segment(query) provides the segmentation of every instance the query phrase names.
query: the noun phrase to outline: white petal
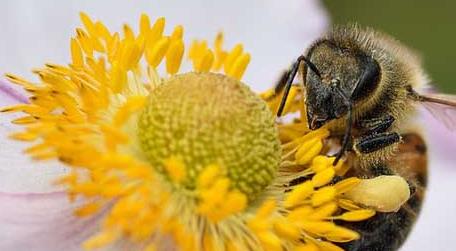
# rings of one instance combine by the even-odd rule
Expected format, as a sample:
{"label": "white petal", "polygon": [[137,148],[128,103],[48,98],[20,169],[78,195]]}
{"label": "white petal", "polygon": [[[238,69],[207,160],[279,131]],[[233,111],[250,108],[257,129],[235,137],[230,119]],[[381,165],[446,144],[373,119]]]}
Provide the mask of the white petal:
{"label": "white petal", "polygon": [[51,192],[53,193],[33,194],[16,194],[0,193],[0,250],[11,251],[79,251],[81,243],[90,236],[94,234],[99,223],[99,216],[96,216],[82,219],[73,216],[73,211],[76,206],[81,205],[81,203],[70,204],[64,192]]}
{"label": "white petal", "polygon": [[[65,167],[56,161],[37,162],[32,160],[27,156],[23,154],[23,150],[30,145],[25,143],[12,140],[8,138],[9,134],[23,129],[9,122],[19,116],[6,113],[0,113],[0,191],[5,192],[42,192],[56,190],[57,188],[51,185],[52,181],[67,171]],[[10,83],[0,81],[0,107],[11,105],[26,101],[25,96],[20,92]]]}
{"label": "white petal", "polygon": [[[69,63],[69,34],[72,34],[76,25],[80,24],[78,12],[85,9],[94,19],[101,19],[112,30],[120,31],[122,23],[127,22],[136,28],[140,13],[151,14],[151,20],[164,15],[167,19],[167,29],[169,33],[174,25],[181,24],[185,26],[185,39],[189,42],[195,38],[212,39],[218,31],[223,30],[226,34],[228,48],[241,41],[253,57],[244,80],[258,90],[263,90],[270,86],[284,69],[318,36],[329,26],[326,12],[318,0],[289,0],[285,1],[269,0],[250,0],[212,1],[204,0],[182,1],[152,1],[148,0],[126,1],[80,1],[76,0],[31,2],[24,0],[15,1],[0,1],[0,7],[3,11],[0,24],[0,28],[6,35],[0,41],[0,71],[14,72],[29,77],[31,68],[41,66],[44,62]],[[59,15],[48,15],[48,13],[59,13]]]}

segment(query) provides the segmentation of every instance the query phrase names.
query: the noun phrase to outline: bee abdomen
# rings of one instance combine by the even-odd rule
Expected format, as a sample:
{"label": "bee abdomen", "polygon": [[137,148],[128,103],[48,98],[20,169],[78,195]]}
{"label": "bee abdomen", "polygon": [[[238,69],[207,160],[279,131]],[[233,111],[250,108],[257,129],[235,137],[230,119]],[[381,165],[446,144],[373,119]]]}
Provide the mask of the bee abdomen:
{"label": "bee abdomen", "polygon": [[340,222],[339,224],[344,225],[360,233],[361,239],[340,245],[347,251],[391,251],[398,250],[404,242],[409,234],[419,214],[423,201],[427,177],[427,162],[426,145],[422,138],[416,133],[402,134],[402,140],[398,147],[398,151],[387,161],[381,164],[374,164],[366,169],[357,169],[352,175],[367,177],[375,177],[379,175],[399,175],[405,178],[408,182],[410,187],[411,195],[410,199],[402,206],[398,212],[386,213],[378,213],[372,218],[366,221],[352,223]]}
{"label": "bee abdomen", "polygon": [[351,224],[348,227],[359,232],[362,237],[358,240],[341,245],[346,251],[363,251],[367,250],[372,251],[391,251],[399,249],[404,242],[415,222],[421,206],[422,199],[415,195],[397,212],[389,213],[377,213],[377,215],[371,219],[363,222]]}

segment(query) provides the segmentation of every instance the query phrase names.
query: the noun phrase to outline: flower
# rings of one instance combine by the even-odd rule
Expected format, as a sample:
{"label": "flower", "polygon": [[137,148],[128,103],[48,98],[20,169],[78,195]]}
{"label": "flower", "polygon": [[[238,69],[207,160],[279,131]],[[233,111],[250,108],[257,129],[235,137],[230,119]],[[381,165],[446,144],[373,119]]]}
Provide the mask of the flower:
{"label": "flower", "polygon": [[[161,250],[169,247],[184,250],[342,250],[335,243],[352,241],[360,237],[356,231],[337,225],[335,221],[362,221],[372,217],[388,198],[371,197],[367,204],[354,187],[391,186],[408,191],[408,186],[400,181],[387,183],[348,177],[335,183],[335,175],[344,176],[349,167],[341,162],[336,167],[332,167],[333,157],[327,157],[329,131],[325,128],[310,132],[306,127],[300,88],[293,88],[284,113],[299,112],[298,120],[276,124],[273,115],[279,96],[269,92],[263,95],[266,103],[240,82],[251,58],[240,43],[227,52],[223,47],[223,34],[217,36],[212,50],[206,41],[194,41],[188,52],[194,72],[178,73],[184,58],[183,26],[176,26],[170,35],[164,35],[165,19],[160,17],[152,25],[146,15],[141,16],[138,35],[126,24],[122,34],[112,33],[99,21],[94,21],[82,12],[81,17],[84,28],[78,28],[70,43],[72,62],[68,66],[49,64],[35,71],[41,83],[35,84],[14,75],[7,75],[8,80],[23,87],[31,95],[30,102],[3,108],[2,112],[18,112],[27,114],[11,121],[25,129],[10,136],[14,139],[33,143],[25,152],[37,160],[58,159],[72,170],[55,182],[66,188],[66,194],[78,207],[73,213],[84,222],[93,219],[97,224],[82,245],[87,250],[127,244],[137,250]],[[390,206],[396,210],[401,201]],[[220,69],[225,74],[215,74]]]}

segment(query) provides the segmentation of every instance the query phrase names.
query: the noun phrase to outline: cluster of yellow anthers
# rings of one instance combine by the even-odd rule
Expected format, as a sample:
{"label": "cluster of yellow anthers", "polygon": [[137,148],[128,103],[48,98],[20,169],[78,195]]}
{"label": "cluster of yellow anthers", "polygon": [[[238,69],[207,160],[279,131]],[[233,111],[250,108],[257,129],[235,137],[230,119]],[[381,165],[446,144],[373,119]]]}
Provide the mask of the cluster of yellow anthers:
{"label": "cluster of yellow anthers", "polygon": [[[285,218],[274,226],[284,238],[289,238],[293,241],[304,240],[305,244],[293,250],[329,250],[343,250],[332,242],[341,243],[359,239],[359,234],[349,229],[336,225],[333,220],[350,221],[362,221],[370,218],[375,215],[375,210],[365,209],[345,196],[346,192],[357,186],[361,180],[354,177],[345,178],[334,184],[332,182],[335,176],[343,177],[350,167],[342,162],[333,167],[334,157],[328,157],[324,155],[328,150],[324,143],[331,133],[325,128],[310,132],[307,125],[301,87],[293,86],[290,91],[288,99],[284,109],[283,115],[298,113],[298,117],[291,122],[285,122],[278,125],[280,138],[283,150],[281,168],[282,176],[287,177],[286,181],[292,189],[286,195],[282,205],[287,211]],[[271,89],[260,95],[267,101],[271,111],[277,111],[282,96]]]}
{"label": "cluster of yellow anthers", "polygon": [[[38,142],[25,151],[38,160],[57,158],[71,168],[71,173],[57,182],[66,186],[71,199],[81,195],[90,201],[75,212],[77,216],[101,216],[100,232],[83,243],[87,250],[115,244],[120,241],[131,243],[146,251],[160,250],[165,243],[176,245],[182,250],[342,250],[332,242],[346,242],[359,238],[357,233],[335,224],[333,220],[356,221],[364,220],[374,215],[374,211],[361,208],[342,195],[360,181],[356,178],[348,178],[335,184],[331,183],[336,174],[344,174],[343,164],[333,169],[332,158],[325,157],[323,143],[329,132],[323,129],[312,132],[305,129],[304,118],[299,122],[278,125],[283,150],[282,159],[277,173],[255,178],[263,192],[251,198],[239,190],[253,188],[243,184],[238,184],[221,165],[205,165],[202,170],[191,167],[184,163],[185,156],[170,156],[163,162],[163,169],[153,168],[141,152],[137,134],[139,112],[145,107],[147,97],[166,81],[157,74],[163,62],[169,75],[178,73],[184,53],[183,28],[178,25],[169,37],[164,35],[165,21],[162,17],[151,25],[146,14],[141,17],[138,36],[128,26],[124,26],[123,34],[112,33],[100,22],[94,22],[84,14],[80,14],[85,29],[77,29],[75,38],[71,39],[72,64],[66,66],[50,64],[34,72],[40,77],[40,83],[33,83],[12,75],[6,76],[10,81],[20,85],[31,94],[30,102],[3,109],[4,112],[22,112],[27,115],[12,121],[25,127],[24,131],[12,135],[13,139]],[[240,80],[251,58],[238,44],[229,53],[222,49],[223,38],[220,34],[215,41],[215,49],[211,50],[205,41],[195,42],[188,52],[196,72],[206,72],[223,68],[226,75]],[[299,105],[287,103],[286,112],[301,109]],[[305,177],[301,184],[292,184],[295,179]],[[265,186],[264,176],[274,180]],[[187,177],[197,174],[194,184]]]}
{"label": "cluster of yellow anthers", "polygon": [[206,41],[194,41],[190,48],[189,57],[192,61],[194,70],[203,72],[211,70],[217,71],[223,69],[224,73],[229,76],[240,79],[244,73],[250,61],[250,54],[244,52],[242,44],[237,44],[229,53],[223,49],[223,34],[219,32],[214,42],[214,50],[211,50],[208,46]]}

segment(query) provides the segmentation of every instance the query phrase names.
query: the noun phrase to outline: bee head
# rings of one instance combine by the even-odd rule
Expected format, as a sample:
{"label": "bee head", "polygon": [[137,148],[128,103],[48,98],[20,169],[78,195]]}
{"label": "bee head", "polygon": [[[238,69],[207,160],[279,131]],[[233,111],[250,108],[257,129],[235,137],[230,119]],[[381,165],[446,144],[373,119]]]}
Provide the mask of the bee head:
{"label": "bee head", "polygon": [[[317,84],[306,85],[306,89],[307,95],[306,102],[307,116],[309,128],[312,130],[318,129],[330,121],[344,116],[347,113],[348,105],[342,96],[337,92],[335,85],[331,85],[319,84],[317,81],[313,82]],[[337,84],[338,80],[337,80],[332,81]]]}
{"label": "bee head", "polygon": [[377,87],[380,79],[380,67],[376,61],[361,51],[357,51],[350,49],[342,48],[332,43],[323,41],[313,46],[309,51],[301,71],[306,92],[306,104],[308,124],[310,129],[314,130],[319,128],[332,120],[344,117],[347,113],[349,106],[356,106],[370,97]]}

